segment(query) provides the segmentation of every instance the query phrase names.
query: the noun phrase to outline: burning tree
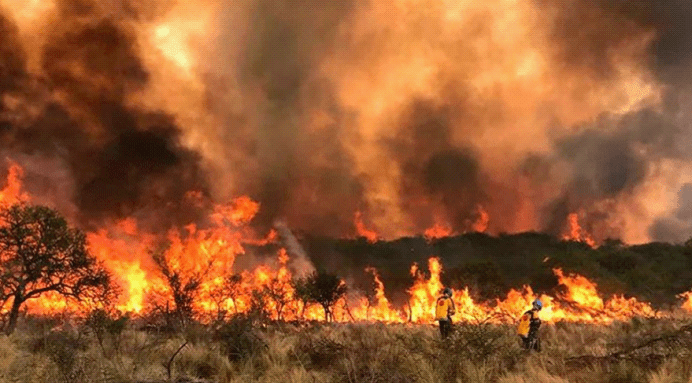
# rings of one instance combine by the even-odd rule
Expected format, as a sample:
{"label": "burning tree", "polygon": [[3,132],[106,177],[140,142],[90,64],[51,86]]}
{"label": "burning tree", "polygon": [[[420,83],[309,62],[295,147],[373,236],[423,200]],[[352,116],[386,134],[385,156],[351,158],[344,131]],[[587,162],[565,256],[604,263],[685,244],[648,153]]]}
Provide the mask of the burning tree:
{"label": "burning tree", "polygon": [[208,262],[206,269],[195,272],[184,270],[178,268],[174,259],[170,259],[165,256],[168,249],[168,245],[164,244],[152,253],[152,258],[165,279],[175,306],[175,313],[183,326],[193,318],[193,303],[199,292],[201,286],[212,262]]}
{"label": "burning tree", "polygon": [[335,304],[346,294],[347,287],[340,278],[336,275],[321,271],[315,271],[310,275],[303,279],[296,280],[296,293],[299,299],[303,300],[305,303],[310,302],[320,304],[324,309],[326,321],[333,320],[332,309]]}
{"label": "burning tree", "polygon": [[236,298],[241,292],[242,276],[239,274],[234,274],[223,277],[219,283],[210,290],[209,295],[216,308],[216,316],[214,320],[219,321],[223,321],[229,313],[227,302],[231,303],[233,310],[233,314],[238,314],[238,304]]}
{"label": "burning tree", "polygon": [[9,306],[9,319],[5,330],[8,335],[15,330],[20,309],[27,300],[52,292],[80,300],[85,297],[91,298],[110,290],[110,275],[87,249],[85,235],[78,229],[69,227],[65,219],[57,212],[47,207],[16,204],[0,211],[0,263],[2,270],[0,277],[0,299]]}

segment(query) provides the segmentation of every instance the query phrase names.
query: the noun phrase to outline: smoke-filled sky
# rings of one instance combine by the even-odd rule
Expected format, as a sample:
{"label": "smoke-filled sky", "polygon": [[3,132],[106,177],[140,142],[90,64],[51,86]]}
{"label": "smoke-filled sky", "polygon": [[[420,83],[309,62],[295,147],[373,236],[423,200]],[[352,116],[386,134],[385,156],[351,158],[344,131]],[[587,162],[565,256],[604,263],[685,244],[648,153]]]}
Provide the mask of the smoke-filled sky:
{"label": "smoke-filled sky", "polygon": [[630,244],[654,240],[683,241],[692,235],[691,163],[692,41],[692,4],[685,0],[518,1],[398,0],[153,0],[144,2],[125,0],[0,0],[0,154],[25,167],[27,187],[88,227],[129,215],[160,229],[197,219],[198,211],[188,192],[200,191],[208,204],[225,202],[238,195],[248,195],[262,204],[255,224],[266,228],[279,218],[294,229],[322,235],[354,236],[354,215],[359,210],[364,225],[386,239],[417,234],[438,222],[461,232],[468,230],[487,212],[489,233],[535,230],[562,233],[570,213],[578,213],[581,224],[598,239],[617,236]]}

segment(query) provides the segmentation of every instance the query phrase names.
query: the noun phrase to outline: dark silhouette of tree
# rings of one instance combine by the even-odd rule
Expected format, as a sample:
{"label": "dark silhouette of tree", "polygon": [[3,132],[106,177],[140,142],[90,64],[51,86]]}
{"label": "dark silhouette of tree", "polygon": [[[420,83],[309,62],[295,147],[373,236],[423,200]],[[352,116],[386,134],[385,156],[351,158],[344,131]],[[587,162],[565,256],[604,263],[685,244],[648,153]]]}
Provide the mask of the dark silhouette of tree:
{"label": "dark silhouette of tree", "polygon": [[174,312],[183,327],[193,319],[193,303],[205,278],[207,273],[211,266],[211,260],[203,270],[197,271],[179,269],[175,267],[173,262],[165,256],[169,245],[165,244],[152,253],[152,258],[167,282],[175,307]]}
{"label": "dark silhouette of tree", "polygon": [[277,314],[277,320],[280,321],[283,319],[283,313],[284,309],[290,301],[290,296],[288,288],[288,283],[277,277],[273,277],[263,286],[264,294],[266,297],[274,303],[274,307]]}
{"label": "dark silhouette of tree", "polygon": [[333,320],[333,307],[345,294],[347,290],[346,286],[338,276],[322,271],[315,271],[304,279],[300,279],[295,283],[296,289],[296,293],[299,298],[307,302],[312,302],[320,304],[323,308],[325,312],[325,321]]}
{"label": "dark silhouette of tree", "polygon": [[0,285],[1,301],[11,303],[8,322],[4,332],[11,334],[16,327],[20,309],[27,300],[36,298],[47,292],[53,292],[80,300],[84,298],[98,299],[107,296],[106,292],[111,290],[111,276],[87,249],[85,235],[78,229],[69,227],[65,219],[57,212],[47,207],[17,204],[0,211]]}
{"label": "dark silhouette of tree", "polygon": [[242,276],[239,274],[233,274],[225,277],[222,283],[214,288],[210,293],[210,297],[214,302],[217,308],[217,312],[215,320],[218,322],[224,321],[229,313],[225,306],[226,300],[230,300],[233,307],[233,314],[238,314],[238,311],[236,298],[241,292],[241,288]]}
{"label": "dark silhouette of tree", "polygon": [[293,286],[294,290],[294,297],[300,301],[301,301],[302,305],[300,316],[301,319],[304,319],[304,315],[307,307],[311,302],[310,286],[308,284],[307,278],[297,278],[292,281]]}

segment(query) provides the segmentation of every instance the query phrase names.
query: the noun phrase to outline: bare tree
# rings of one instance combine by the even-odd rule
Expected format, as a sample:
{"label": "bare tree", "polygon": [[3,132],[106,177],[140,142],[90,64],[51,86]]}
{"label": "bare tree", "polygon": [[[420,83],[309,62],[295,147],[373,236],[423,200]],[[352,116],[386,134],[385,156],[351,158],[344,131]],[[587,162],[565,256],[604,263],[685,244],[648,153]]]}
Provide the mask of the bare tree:
{"label": "bare tree", "polygon": [[12,302],[5,332],[10,335],[16,327],[20,309],[27,300],[38,297],[47,292],[53,292],[79,300],[85,297],[95,298],[105,296],[104,292],[110,290],[111,278],[109,274],[87,249],[85,235],[78,229],[69,227],[65,219],[57,212],[47,207],[17,204],[0,211],[0,274],[0,302]]}

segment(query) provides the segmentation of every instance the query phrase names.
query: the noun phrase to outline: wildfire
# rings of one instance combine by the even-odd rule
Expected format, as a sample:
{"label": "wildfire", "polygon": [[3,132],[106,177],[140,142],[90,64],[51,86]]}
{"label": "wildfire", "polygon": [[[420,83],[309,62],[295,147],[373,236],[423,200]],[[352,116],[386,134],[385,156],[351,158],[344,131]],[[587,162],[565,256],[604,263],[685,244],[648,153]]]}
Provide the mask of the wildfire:
{"label": "wildfire", "polygon": [[684,300],[681,306],[683,310],[690,312],[692,312],[692,291],[688,291],[678,295],[678,299],[679,298],[685,299]]}
{"label": "wildfire", "polygon": [[[208,321],[259,309],[275,320],[324,320],[325,313],[321,305],[302,301],[296,294],[293,276],[289,267],[291,259],[284,248],[278,250],[276,260],[239,273],[234,270],[236,258],[244,255],[245,227],[259,210],[261,205],[247,197],[240,197],[224,205],[216,206],[210,215],[208,228],[189,225],[182,230],[169,230],[164,247],[160,245],[160,238],[139,228],[136,219],[126,219],[87,235],[90,250],[112,273],[121,289],[121,299],[114,304],[119,310],[136,314],[145,314],[170,302],[175,292],[165,278],[175,275],[180,286],[195,289],[196,293],[190,309],[199,320]],[[453,297],[456,307],[455,321],[474,323],[484,321],[511,323],[538,298],[543,300],[544,308],[540,315],[545,322],[570,321],[605,323],[640,316],[653,316],[657,315],[648,303],[616,295],[607,300],[600,297],[595,283],[580,275],[566,274],[561,269],[553,269],[554,273],[568,292],[558,296],[536,295],[528,285],[520,290],[510,290],[505,299],[488,302],[475,302],[467,288],[455,291]],[[373,276],[373,292],[365,296],[352,293],[341,299],[332,310],[333,320],[340,322],[363,321],[379,321],[389,323],[434,323],[433,308],[443,286],[441,279],[443,267],[439,259],[432,256],[428,261],[426,272],[414,263],[410,270],[413,281],[406,305],[396,308],[387,297],[384,284],[375,268],[364,269]],[[55,294],[47,294],[28,302],[27,307],[31,313],[52,313],[88,309]],[[0,194],[3,204],[28,199],[21,191],[21,168],[13,164],[7,178],[7,185]],[[692,311],[691,292],[680,295],[687,299],[682,308]],[[276,234],[271,232],[265,240],[273,240]]]}
{"label": "wildfire", "polygon": [[352,311],[356,318],[391,323],[400,323],[405,321],[405,317],[402,312],[393,308],[390,303],[385,294],[385,288],[383,283],[380,279],[378,272],[375,268],[369,267],[364,270],[372,274],[374,279],[374,295],[372,299],[362,297],[359,306]]}
{"label": "wildfire", "polygon": [[471,226],[471,230],[475,232],[486,232],[488,228],[490,218],[488,213],[484,209],[481,205],[476,205],[476,213],[477,217],[475,221]]}
{"label": "wildfire", "polygon": [[567,218],[568,227],[566,232],[563,236],[563,240],[581,242],[585,243],[594,249],[596,247],[596,243],[590,234],[583,229],[579,224],[579,215],[576,213],[570,213]]}
{"label": "wildfire", "polygon": [[21,167],[11,162],[6,181],[6,185],[0,192],[0,207],[11,205],[18,202],[27,200],[29,196],[21,191],[22,185],[21,180],[23,176],[23,171]]}
{"label": "wildfire", "polygon": [[378,234],[374,231],[367,228],[365,226],[362,219],[362,213],[359,211],[357,211],[354,216],[354,225],[356,229],[358,236],[366,238],[368,242],[372,243],[376,243],[379,238]]}
{"label": "wildfire", "polygon": [[451,236],[455,234],[453,230],[449,224],[443,221],[437,216],[435,216],[435,222],[433,226],[429,228],[424,231],[424,236],[429,243],[437,239]]}
{"label": "wildfire", "polygon": [[[437,239],[451,236],[457,234],[449,224],[436,215],[433,226],[425,230],[423,234],[427,241],[431,242]],[[490,219],[489,215],[481,205],[477,205],[475,209],[475,219],[465,222],[466,226],[470,232],[478,232],[482,233],[487,231],[488,229]]]}

